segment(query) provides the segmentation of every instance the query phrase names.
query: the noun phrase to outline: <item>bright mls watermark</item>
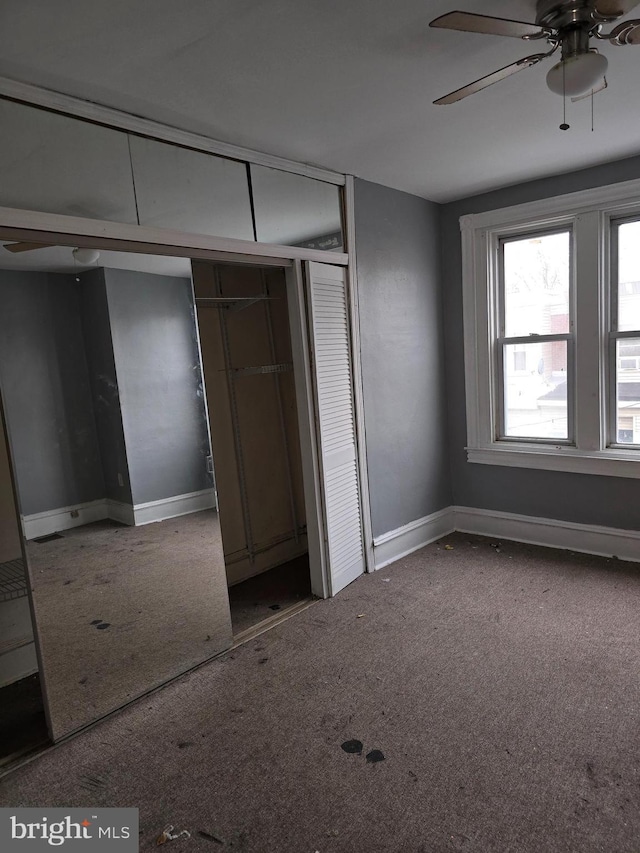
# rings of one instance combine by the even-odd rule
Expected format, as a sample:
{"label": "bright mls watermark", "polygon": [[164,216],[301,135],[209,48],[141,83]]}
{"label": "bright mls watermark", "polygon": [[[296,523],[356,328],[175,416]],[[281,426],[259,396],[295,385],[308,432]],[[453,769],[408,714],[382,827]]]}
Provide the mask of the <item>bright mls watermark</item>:
{"label": "bright mls watermark", "polygon": [[59,808],[0,808],[0,850],[7,853],[37,853],[55,848],[80,853],[139,853],[139,821],[138,808],[63,809]]}

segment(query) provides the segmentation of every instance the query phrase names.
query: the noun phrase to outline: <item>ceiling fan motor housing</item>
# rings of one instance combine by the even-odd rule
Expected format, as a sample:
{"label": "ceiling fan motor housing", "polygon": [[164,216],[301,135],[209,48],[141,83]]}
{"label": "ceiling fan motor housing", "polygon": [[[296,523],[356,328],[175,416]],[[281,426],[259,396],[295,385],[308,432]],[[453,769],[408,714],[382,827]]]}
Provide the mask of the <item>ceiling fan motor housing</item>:
{"label": "ceiling fan motor housing", "polygon": [[540,26],[560,30],[567,28],[585,29],[587,33],[599,22],[597,18],[594,18],[595,2],[587,0],[538,0],[536,18],[536,23]]}

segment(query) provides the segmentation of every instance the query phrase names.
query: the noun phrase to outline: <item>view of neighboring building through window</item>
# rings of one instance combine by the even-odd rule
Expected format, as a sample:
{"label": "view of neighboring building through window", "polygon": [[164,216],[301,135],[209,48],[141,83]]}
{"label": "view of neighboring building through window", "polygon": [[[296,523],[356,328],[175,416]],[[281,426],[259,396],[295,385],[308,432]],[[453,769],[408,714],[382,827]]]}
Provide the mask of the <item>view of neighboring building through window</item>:
{"label": "view of neighboring building through window", "polygon": [[569,409],[571,399],[569,354],[572,337],[571,262],[571,230],[564,230],[500,240],[501,288],[499,358],[502,362],[503,391],[500,397],[502,402],[501,437],[559,441],[571,441]]}
{"label": "view of neighboring building through window", "polygon": [[617,223],[613,224],[613,243],[614,249],[613,270],[617,277],[617,285],[613,282],[612,336],[615,343],[615,403],[615,423],[612,427],[611,442],[623,444],[640,444],[640,220]]}

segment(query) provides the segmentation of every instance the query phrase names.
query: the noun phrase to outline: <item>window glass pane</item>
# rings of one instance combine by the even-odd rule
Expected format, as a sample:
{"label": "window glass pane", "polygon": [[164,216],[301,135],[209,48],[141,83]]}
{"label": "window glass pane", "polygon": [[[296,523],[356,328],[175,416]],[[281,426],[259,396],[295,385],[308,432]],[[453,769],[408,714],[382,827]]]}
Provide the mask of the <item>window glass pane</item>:
{"label": "window glass pane", "polygon": [[614,442],[619,443],[640,444],[640,338],[628,338],[617,341],[616,364],[616,434],[613,438]]}
{"label": "window glass pane", "polygon": [[0,100],[0,205],[5,206],[92,219],[100,219],[128,223],[136,223],[136,210],[126,134],[70,117],[8,101]]}
{"label": "window glass pane", "polygon": [[542,343],[507,345],[503,347],[504,365],[504,418],[505,436],[547,439],[568,439],[567,370],[567,341],[555,341]]}
{"label": "window glass pane", "polygon": [[140,221],[141,225],[164,227],[192,233],[249,240],[254,239],[246,164],[150,139],[130,136],[131,151]]}
{"label": "window glass pane", "polygon": [[343,251],[343,242],[341,218],[340,190],[338,186],[295,174],[251,164],[251,170],[257,239],[260,242],[303,247],[331,251]]}
{"label": "window glass pane", "polygon": [[557,334],[570,332],[569,284],[570,280],[570,231],[560,233],[532,236],[503,242],[504,278],[504,304],[505,336],[510,337],[538,334]]}
{"label": "window glass pane", "polygon": [[618,229],[618,331],[629,331],[640,330],[640,221],[619,224]]}

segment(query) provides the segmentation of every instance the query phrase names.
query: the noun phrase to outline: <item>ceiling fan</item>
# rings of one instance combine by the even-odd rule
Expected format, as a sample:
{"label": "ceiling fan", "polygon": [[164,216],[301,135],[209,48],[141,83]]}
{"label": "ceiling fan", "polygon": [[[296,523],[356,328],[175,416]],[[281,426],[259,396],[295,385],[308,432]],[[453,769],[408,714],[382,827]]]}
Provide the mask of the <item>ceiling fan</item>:
{"label": "ceiling fan", "polygon": [[451,104],[538,63],[561,49],[561,60],[550,69],[547,75],[547,85],[552,92],[579,100],[607,87],[605,75],[608,65],[607,59],[589,44],[591,39],[604,40],[616,45],[640,44],[640,19],[628,20],[620,23],[607,33],[602,32],[604,26],[625,15],[640,4],[640,0],[538,0],[535,23],[529,23],[459,11],[450,12],[431,21],[431,27],[519,38],[525,41],[546,41],[551,50],[530,55],[475,81],[436,100],[434,104]]}

